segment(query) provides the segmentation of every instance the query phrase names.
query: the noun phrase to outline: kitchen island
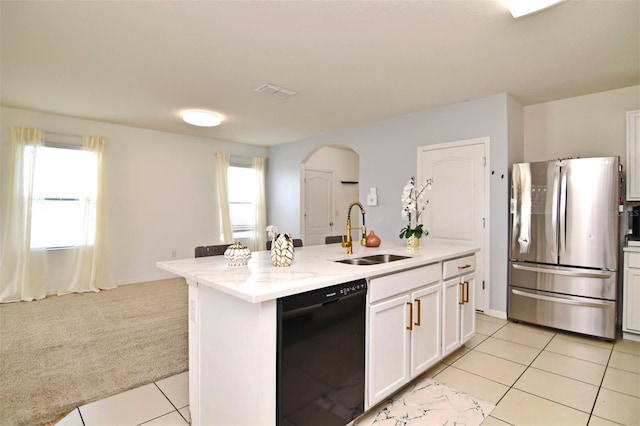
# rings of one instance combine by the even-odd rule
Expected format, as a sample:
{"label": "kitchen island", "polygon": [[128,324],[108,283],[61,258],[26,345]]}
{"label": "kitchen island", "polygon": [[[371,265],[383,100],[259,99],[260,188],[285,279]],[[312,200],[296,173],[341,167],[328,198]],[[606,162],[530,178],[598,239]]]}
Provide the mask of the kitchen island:
{"label": "kitchen island", "polygon": [[[338,244],[311,246],[296,249],[294,263],[288,267],[272,266],[269,251],[254,252],[247,267],[228,267],[223,256],[208,257],[159,262],[158,267],[185,278],[189,288],[189,395],[192,424],[235,424],[268,425],[275,424],[276,408],[277,299],[288,296],[360,279],[386,284],[375,292],[384,301],[395,295],[390,289],[397,285],[395,280],[385,281],[380,279],[402,272],[429,266],[428,271],[436,271],[440,299],[445,305],[445,275],[451,260],[464,259],[462,268],[473,270],[477,248],[465,245],[438,245],[427,242],[420,248],[409,251],[404,244],[383,244],[377,248],[354,246],[354,253],[350,255]],[[372,265],[349,265],[337,261],[373,254],[395,254],[409,257],[397,261]],[[458,291],[458,282],[452,287],[456,294],[465,292],[462,280]],[[469,292],[474,287],[467,282],[466,296],[469,301]],[[462,343],[460,333],[456,331],[458,346]],[[445,355],[438,344],[438,356]],[[369,407],[373,400],[369,398],[365,408]]]}

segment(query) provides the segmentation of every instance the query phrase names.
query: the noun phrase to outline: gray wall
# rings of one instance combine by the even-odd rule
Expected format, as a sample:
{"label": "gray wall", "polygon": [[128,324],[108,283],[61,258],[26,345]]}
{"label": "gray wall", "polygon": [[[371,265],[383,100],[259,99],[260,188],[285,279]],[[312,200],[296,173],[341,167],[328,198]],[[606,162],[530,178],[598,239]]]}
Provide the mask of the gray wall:
{"label": "gray wall", "polygon": [[[351,147],[360,154],[360,200],[364,205],[369,187],[378,187],[378,206],[367,208],[367,226],[378,234],[383,241],[399,241],[398,234],[404,223],[401,217],[400,195],[407,180],[417,172],[417,147],[427,145],[483,137],[490,137],[491,197],[490,206],[491,260],[489,281],[491,300],[489,309],[506,314],[507,254],[508,232],[508,196],[509,150],[513,148],[520,156],[522,136],[522,108],[507,93],[414,113],[306,139],[293,143],[271,147],[269,151],[269,172],[267,182],[270,203],[268,207],[268,222],[296,235],[300,232],[300,164],[309,153],[320,146],[328,144],[341,144]],[[511,132],[508,126],[510,119],[514,123]]]}

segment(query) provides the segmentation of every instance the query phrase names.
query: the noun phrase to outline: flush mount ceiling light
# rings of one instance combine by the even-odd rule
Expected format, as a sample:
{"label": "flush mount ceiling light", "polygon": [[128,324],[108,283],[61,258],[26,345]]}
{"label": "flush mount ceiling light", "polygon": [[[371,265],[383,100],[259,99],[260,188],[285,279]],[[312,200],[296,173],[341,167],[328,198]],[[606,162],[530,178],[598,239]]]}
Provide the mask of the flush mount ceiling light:
{"label": "flush mount ceiling light", "polygon": [[209,111],[199,110],[187,110],[182,112],[182,116],[183,120],[189,124],[196,126],[205,127],[211,127],[215,126],[220,125],[222,120],[220,115]]}
{"label": "flush mount ceiling light", "polygon": [[525,16],[547,9],[560,3],[565,0],[503,0],[509,10],[514,18],[519,18]]}

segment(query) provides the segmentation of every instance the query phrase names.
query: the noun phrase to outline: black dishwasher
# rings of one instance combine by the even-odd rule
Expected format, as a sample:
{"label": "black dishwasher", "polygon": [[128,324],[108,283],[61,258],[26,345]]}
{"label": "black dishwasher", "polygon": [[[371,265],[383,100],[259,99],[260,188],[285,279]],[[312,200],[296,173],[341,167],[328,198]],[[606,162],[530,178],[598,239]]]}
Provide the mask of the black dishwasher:
{"label": "black dishwasher", "polygon": [[364,411],[365,355],[366,281],[362,279],[278,299],[277,315],[278,321],[276,412],[278,425],[328,426],[333,425],[345,425]]}

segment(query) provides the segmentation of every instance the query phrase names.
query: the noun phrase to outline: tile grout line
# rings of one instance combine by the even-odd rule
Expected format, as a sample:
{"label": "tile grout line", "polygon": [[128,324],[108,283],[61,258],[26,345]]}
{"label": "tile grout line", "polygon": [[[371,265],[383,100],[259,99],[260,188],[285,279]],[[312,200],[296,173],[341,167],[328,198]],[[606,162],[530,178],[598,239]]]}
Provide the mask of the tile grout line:
{"label": "tile grout line", "polygon": [[609,365],[613,352],[614,344],[611,349],[604,372],[601,379],[600,384],[596,393],[596,394],[589,416],[588,422],[590,422],[591,418],[593,417],[593,413],[595,409],[599,395],[603,385],[605,376],[606,376]]}
{"label": "tile grout line", "polygon": [[[509,324],[509,320],[507,319],[505,323],[492,333],[491,334],[487,336],[487,338],[483,340],[483,342],[487,340],[499,331]],[[509,391],[510,389],[511,391],[511,386],[509,386],[509,388],[500,398],[494,405],[494,410],[491,411],[493,412],[500,402]],[[505,420],[504,420],[497,417],[493,416],[494,418],[499,420],[510,425],[513,425]],[[472,349],[467,353],[477,349],[474,349],[479,345],[477,345]],[[486,417],[492,417],[490,412],[490,414]]]}
{"label": "tile grout line", "polygon": [[[531,366],[553,339],[557,334],[555,331],[553,335],[549,340],[542,349],[540,349],[538,353],[530,363],[526,367],[523,371],[513,382],[508,389],[496,403],[495,405],[497,409],[499,404],[509,392],[513,389],[513,385],[520,379]],[[501,419],[498,417],[493,417],[495,418],[508,423],[506,420]],[[502,327],[491,335],[492,336],[499,331]],[[509,321],[505,325],[509,324]],[[520,391],[519,389],[516,390]]]}
{"label": "tile grout line", "polygon": [[[531,363],[516,380],[510,388],[509,390],[513,389],[551,402],[568,408],[577,411],[582,412],[589,415],[586,425],[588,425],[591,418],[591,415],[597,399],[606,370],[608,363],[605,366],[605,371],[601,380],[600,386],[594,385],[590,383],[579,380],[566,376],[534,367],[532,365],[535,361],[551,342],[554,338],[558,336],[560,332],[555,332],[553,336],[545,346],[540,351]],[[590,385],[598,387],[594,400],[594,404],[592,407],[591,412],[584,411],[557,401],[523,390],[513,387],[516,383],[529,368],[531,368],[551,374]],[[565,356],[570,358],[588,362],[598,365],[603,365],[593,362],[549,351],[547,352]],[[598,346],[592,345],[590,345],[596,347]]]}
{"label": "tile grout line", "polygon": [[[547,343],[542,348],[538,348],[526,345],[520,343],[520,345],[537,349],[538,353],[513,383],[509,386],[507,391],[503,395],[495,404],[496,408],[504,398],[508,392],[514,389],[530,395],[565,407],[588,415],[587,426],[591,420],[597,401],[598,396],[603,387],[604,378],[608,369],[613,367],[608,366],[610,362],[615,346],[615,342],[609,349],[609,355],[606,364],[600,363],[550,351],[547,352],[590,363],[595,365],[604,366],[604,371],[598,386],[587,382],[553,372],[531,366],[535,361],[545,350],[555,338],[588,346],[605,349],[598,345],[594,345],[586,342],[575,341],[571,339],[563,339],[559,331],[555,331]],[[584,411],[532,393],[513,387],[517,382],[529,369],[531,368],[597,387],[597,391],[590,412]],[[437,374],[439,375],[450,367],[454,367],[453,364],[474,350],[478,353],[481,353],[509,361],[514,362],[514,361],[491,354],[485,353],[476,349],[481,343],[487,341],[491,336],[499,340],[519,344],[506,339],[501,339],[494,335],[510,323],[508,321],[490,334],[484,339],[466,352],[450,364],[446,364],[446,367]],[[476,374],[476,376],[501,384],[503,384],[498,382]],[[501,421],[508,422],[490,414],[486,417],[493,417]],[[625,395],[623,392],[612,391]]]}
{"label": "tile grout line", "polygon": [[[158,385],[156,382],[153,382],[156,387],[169,402],[174,408],[177,413],[184,419],[187,424],[190,424],[190,422],[181,414],[179,410],[176,406],[171,400],[163,391]],[[170,413],[166,413],[162,415],[165,415]]]}
{"label": "tile grout line", "polygon": [[82,415],[82,413],[80,409],[80,407],[76,407],[77,410],[81,420],[83,426],[88,426],[85,423],[84,419]]}
{"label": "tile grout line", "polygon": [[[553,374],[583,383],[589,384],[593,386],[597,386],[597,390],[592,407],[589,413],[578,409],[523,390],[518,389],[513,386],[525,373],[530,367],[542,371],[546,371],[532,366],[533,362],[538,358],[556,336],[561,340],[572,341],[571,339],[562,339],[562,337],[558,337],[560,333],[556,331],[547,344],[540,350],[538,354],[531,362],[523,372],[514,382],[496,404],[496,407],[504,397],[510,390],[515,389],[521,392],[564,406],[573,410],[579,411],[589,415],[586,425],[588,425],[591,420],[597,401],[598,395],[600,394],[606,373],[614,350],[615,343],[612,345],[606,364],[604,364],[605,369],[599,385],[596,385],[569,377],[563,376],[553,372],[547,372]],[[597,365],[604,365],[595,362],[563,354],[558,354],[557,352],[549,351],[548,352],[591,363]],[[594,347],[601,347],[597,345],[593,345],[588,343],[578,342],[574,343],[579,343]],[[504,420],[494,416],[494,418],[504,421]],[[617,392],[623,394],[625,393]],[[613,420],[605,419],[611,421]]]}

